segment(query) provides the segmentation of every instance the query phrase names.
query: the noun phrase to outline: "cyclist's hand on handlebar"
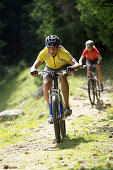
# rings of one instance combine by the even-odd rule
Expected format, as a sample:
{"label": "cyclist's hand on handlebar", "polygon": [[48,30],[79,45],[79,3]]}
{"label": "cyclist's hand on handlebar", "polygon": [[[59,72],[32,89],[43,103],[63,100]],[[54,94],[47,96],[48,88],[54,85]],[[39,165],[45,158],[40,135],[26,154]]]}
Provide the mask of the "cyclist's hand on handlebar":
{"label": "cyclist's hand on handlebar", "polygon": [[34,72],[30,72],[30,73],[33,77],[37,77],[38,75],[38,71],[32,71]]}
{"label": "cyclist's hand on handlebar", "polygon": [[81,65],[79,64],[75,64],[73,65],[75,69],[73,70],[78,71],[80,68],[81,70]]}
{"label": "cyclist's hand on handlebar", "polygon": [[30,72],[30,73],[33,77],[37,77],[38,76],[38,72],[32,65]]}
{"label": "cyclist's hand on handlebar", "polygon": [[73,66],[68,66],[67,69],[68,72],[73,72],[75,69],[75,67]]}
{"label": "cyclist's hand on handlebar", "polygon": [[100,65],[102,61],[101,59],[97,61],[97,64]]}
{"label": "cyclist's hand on handlebar", "polygon": [[80,69],[83,69],[83,66],[82,61],[79,61]]}
{"label": "cyclist's hand on handlebar", "polygon": [[75,67],[75,70],[78,71],[78,70],[83,68],[81,67],[83,66],[79,65]]}
{"label": "cyclist's hand on handlebar", "polygon": [[71,74],[74,70],[75,69],[74,66],[68,66],[67,69],[67,74],[70,75],[71,75]]}
{"label": "cyclist's hand on handlebar", "polygon": [[77,65],[69,66],[68,65],[67,69],[69,76],[72,72],[76,70],[76,71],[80,69],[81,66],[79,64],[75,64]]}

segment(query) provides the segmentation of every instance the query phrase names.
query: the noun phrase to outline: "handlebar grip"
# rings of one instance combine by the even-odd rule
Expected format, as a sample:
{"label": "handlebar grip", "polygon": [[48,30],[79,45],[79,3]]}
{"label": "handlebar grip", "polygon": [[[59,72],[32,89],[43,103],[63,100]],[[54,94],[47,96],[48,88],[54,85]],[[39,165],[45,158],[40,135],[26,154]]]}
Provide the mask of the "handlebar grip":
{"label": "handlebar grip", "polygon": [[29,73],[32,75],[38,75],[38,71],[34,71]]}

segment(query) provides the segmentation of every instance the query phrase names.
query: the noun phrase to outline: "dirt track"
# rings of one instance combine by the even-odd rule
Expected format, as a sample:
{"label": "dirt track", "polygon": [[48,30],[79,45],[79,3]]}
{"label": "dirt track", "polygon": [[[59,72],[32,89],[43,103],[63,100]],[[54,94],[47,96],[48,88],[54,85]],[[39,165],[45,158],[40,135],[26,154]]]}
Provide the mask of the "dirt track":
{"label": "dirt track", "polygon": [[[38,162],[40,162],[40,156],[41,152],[46,151],[56,150],[58,149],[54,139],[54,136],[53,125],[51,125],[46,122],[47,123],[44,123],[40,126],[38,126],[34,129],[27,131],[27,133],[31,133],[32,134],[31,138],[27,138],[25,142],[12,145],[5,147],[1,150],[0,161],[0,169],[22,169],[23,165],[24,166],[26,170],[31,169],[40,169],[39,166]],[[66,120],[67,132],[68,134],[68,127],[71,122],[79,116],[86,115],[100,114],[104,114],[105,110],[108,105],[109,107],[111,103],[111,99],[109,97],[110,92],[113,91],[112,87],[108,86],[106,88],[105,86],[105,91],[102,92],[101,95],[103,102],[103,104],[102,105],[98,105],[98,104],[92,108],[89,102],[88,98],[84,97],[86,98],[80,97],[75,95],[70,98],[70,104],[73,111],[73,114]],[[84,93],[87,93],[86,89],[82,89],[80,90]],[[42,169],[46,169],[46,165],[44,165]],[[24,130],[23,133],[25,132]]]}

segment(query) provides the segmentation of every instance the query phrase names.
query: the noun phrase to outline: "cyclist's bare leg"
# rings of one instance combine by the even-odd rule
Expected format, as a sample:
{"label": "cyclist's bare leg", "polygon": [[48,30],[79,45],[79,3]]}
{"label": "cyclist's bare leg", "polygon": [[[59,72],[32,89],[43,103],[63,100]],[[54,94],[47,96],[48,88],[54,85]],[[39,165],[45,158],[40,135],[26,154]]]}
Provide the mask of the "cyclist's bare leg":
{"label": "cyclist's bare leg", "polygon": [[63,95],[65,104],[65,108],[68,107],[69,107],[69,83],[68,85],[67,77],[63,75],[61,75],[59,79],[60,79],[61,84],[61,88]]}
{"label": "cyclist's bare leg", "polygon": [[102,83],[103,85],[103,78],[101,69],[101,65],[96,65],[96,67],[99,79],[101,85]]}
{"label": "cyclist's bare leg", "polygon": [[49,95],[48,90],[52,89],[51,88],[52,82],[51,78],[44,78],[44,95],[47,102],[48,107],[49,109]]}

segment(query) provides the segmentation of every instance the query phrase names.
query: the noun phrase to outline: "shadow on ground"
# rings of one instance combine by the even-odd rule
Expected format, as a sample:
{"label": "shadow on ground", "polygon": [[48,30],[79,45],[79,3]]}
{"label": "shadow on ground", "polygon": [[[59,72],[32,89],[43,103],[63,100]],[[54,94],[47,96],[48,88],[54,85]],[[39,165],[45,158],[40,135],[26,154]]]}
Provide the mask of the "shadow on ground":
{"label": "shadow on ground", "polygon": [[86,140],[82,137],[76,137],[78,138],[74,137],[76,138],[71,138],[67,135],[68,136],[64,137],[62,141],[60,142],[62,143],[57,144],[57,147],[60,149],[68,149],[72,148],[72,149],[79,145],[81,143],[85,143],[94,142],[94,140]]}

